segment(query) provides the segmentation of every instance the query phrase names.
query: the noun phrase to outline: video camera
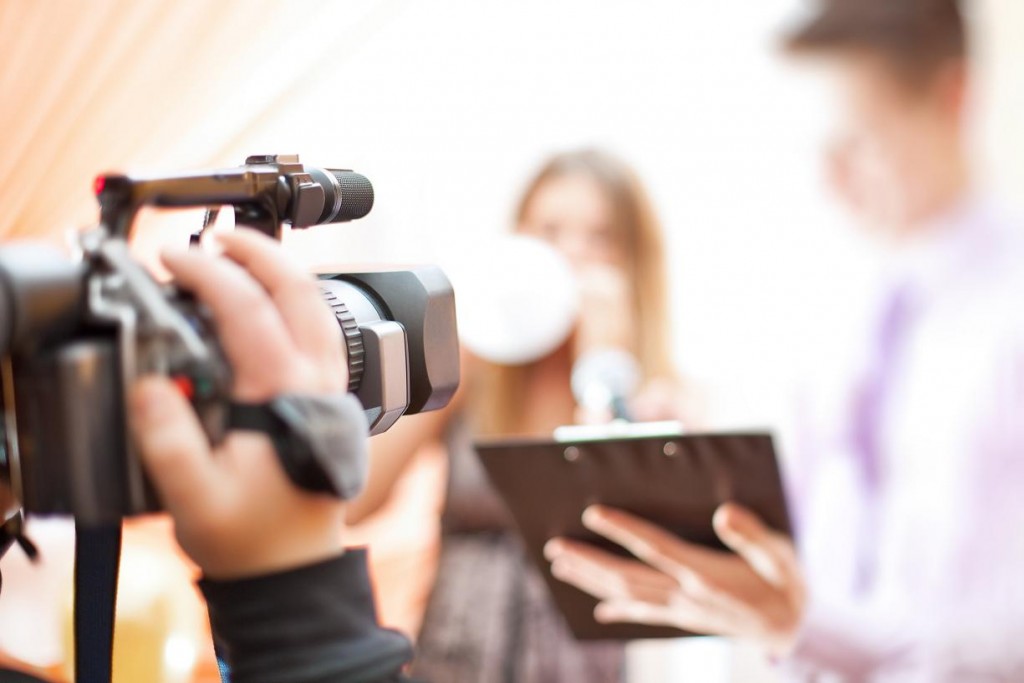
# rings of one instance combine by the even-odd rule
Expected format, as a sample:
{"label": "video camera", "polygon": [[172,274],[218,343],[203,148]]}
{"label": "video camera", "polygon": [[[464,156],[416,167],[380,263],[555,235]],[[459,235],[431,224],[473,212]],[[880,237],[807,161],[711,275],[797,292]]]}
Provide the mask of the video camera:
{"label": "video camera", "polygon": [[[373,189],[366,177],[348,170],[306,168],[296,156],[250,156],[242,167],[154,178],[104,174],[96,179],[95,190],[100,206],[100,226],[80,237],[82,256],[77,261],[35,245],[0,248],[0,369],[5,436],[0,469],[28,514],[72,514],[80,524],[107,524],[127,516],[159,509],[129,435],[124,405],[128,389],[139,376],[155,373],[171,377],[191,400],[212,443],[223,438],[232,375],[207,311],[187,293],[159,283],[129,254],[128,243],[136,216],[141,207],[207,207],[206,229],[220,206],[232,206],[236,223],[279,237],[284,225],[301,228],[362,218],[373,208]],[[339,325],[339,343],[346,344],[351,390],[362,401],[374,435],[387,430],[402,415],[442,408],[449,402],[459,383],[459,359],[453,290],[443,272],[434,266],[399,271],[319,274],[319,285]]]}

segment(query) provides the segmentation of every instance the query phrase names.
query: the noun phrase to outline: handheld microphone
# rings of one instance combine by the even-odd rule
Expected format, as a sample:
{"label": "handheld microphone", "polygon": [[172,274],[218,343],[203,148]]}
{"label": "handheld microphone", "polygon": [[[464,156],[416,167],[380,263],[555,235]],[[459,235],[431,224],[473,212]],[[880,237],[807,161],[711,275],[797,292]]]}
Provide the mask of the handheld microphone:
{"label": "handheld microphone", "polygon": [[552,247],[539,239],[522,235],[508,235],[495,239],[485,239],[464,247],[449,256],[445,268],[458,294],[458,325],[461,341],[466,349],[487,362],[505,366],[519,366],[532,363],[552,353],[568,340],[576,324],[579,308],[578,286],[569,263]]}
{"label": "handheld microphone", "polygon": [[605,348],[587,352],[580,356],[574,364],[571,376],[571,387],[577,403],[586,410],[610,414],[615,420],[632,421],[628,401],[640,383],[640,369],[638,363],[631,353],[618,349]]}

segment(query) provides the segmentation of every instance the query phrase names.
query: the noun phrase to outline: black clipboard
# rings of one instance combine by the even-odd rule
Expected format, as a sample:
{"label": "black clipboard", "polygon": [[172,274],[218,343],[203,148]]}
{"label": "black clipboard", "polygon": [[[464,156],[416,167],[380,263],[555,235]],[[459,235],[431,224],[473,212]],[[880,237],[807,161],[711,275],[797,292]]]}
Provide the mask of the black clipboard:
{"label": "black clipboard", "polygon": [[580,516],[589,505],[598,503],[626,510],[666,528],[692,542],[723,549],[712,528],[712,515],[720,504],[730,501],[742,504],[760,516],[770,527],[791,535],[790,522],[772,438],[769,433],[728,433],[561,440],[521,440],[477,443],[477,450],[491,481],[509,508],[531,557],[544,576],[553,599],[575,637],[580,640],[666,638],[697,635],[673,628],[626,624],[600,624],[593,619],[595,598],[554,578],[542,549],[550,538],[560,536],[583,540],[626,556],[627,552],[585,529]]}

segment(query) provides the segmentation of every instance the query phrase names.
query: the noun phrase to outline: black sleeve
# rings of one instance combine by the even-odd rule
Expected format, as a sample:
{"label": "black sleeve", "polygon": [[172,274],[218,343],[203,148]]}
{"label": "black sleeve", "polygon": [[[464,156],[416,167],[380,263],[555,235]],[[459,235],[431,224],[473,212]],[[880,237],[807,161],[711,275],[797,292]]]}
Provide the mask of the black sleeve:
{"label": "black sleeve", "polygon": [[207,600],[212,627],[220,654],[231,666],[231,683],[397,683],[405,680],[400,670],[413,657],[410,642],[398,632],[381,628],[378,624],[366,562],[366,553],[361,548],[313,565],[266,576],[234,581],[201,580],[199,585]]}

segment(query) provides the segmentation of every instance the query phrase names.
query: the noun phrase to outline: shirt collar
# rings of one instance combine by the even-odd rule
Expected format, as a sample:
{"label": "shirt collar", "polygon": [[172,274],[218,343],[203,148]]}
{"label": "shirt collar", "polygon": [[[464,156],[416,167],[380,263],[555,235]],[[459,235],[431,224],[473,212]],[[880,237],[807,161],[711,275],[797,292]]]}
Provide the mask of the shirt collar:
{"label": "shirt collar", "polygon": [[889,289],[909,289],[917,303],[925,303],[946,285],[966,273],[975,269],[986,254],[990,254],[998,239],[998,227],[1000,223],[995,217],[992,203],[986,198],[973,193],[965,196],[950,209],[932,221],[930,226],[919,235],[893,248],[886,259],[885,274]]}

